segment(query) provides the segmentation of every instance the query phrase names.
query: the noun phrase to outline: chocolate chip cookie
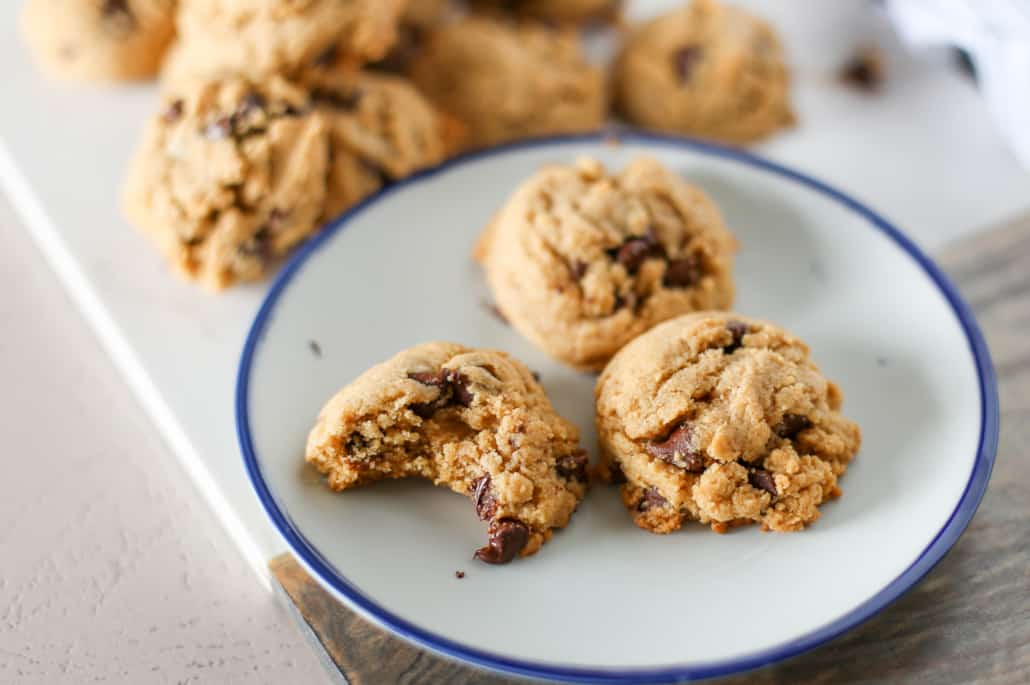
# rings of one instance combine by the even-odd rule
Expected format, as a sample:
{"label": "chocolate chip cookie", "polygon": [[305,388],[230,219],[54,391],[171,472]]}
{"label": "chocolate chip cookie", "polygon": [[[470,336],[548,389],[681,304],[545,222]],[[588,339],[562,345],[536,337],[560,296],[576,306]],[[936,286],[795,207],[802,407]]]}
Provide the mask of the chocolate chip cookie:
{"label": "chocolate chip cookie", "polygon": [[174,33],[174,0],[28,0],[23,7],[22,26],[25,39],[37,60],[46,72],[54,77],[92,81],[110,81],[144,79],[155,75]]}
{"label": "chocolate chip cookie", "polygon": [[242,75],[257,79],[278,74],[298,81],[309,70],[324,71],[339,67],[352,67],[383,57],[396,39],[397,23],[407,0],[224,0],[218,3],[207,0],[180,0],[177,24],[179,38],[164,71],[165,79],[174,80],[192,77],[220,78],[232,75]]}
{"label": "chocolate chip cookie", "polygon": [[476,257],[483,265],[497,305],[512,326],[553,357],[583,370],[600,370],[623,345],[660,322],[688,312],[731,307],[733,297],[732,260],[737,245],[712,201],[702,192],[651,158],[637,158],[617,174],[609,174],[598,161],[584,159],[573,165],[549,165],[524,183],[499,211],[476,247]]}
{"label": "chocolate chip cookie", "polygon": [[467,147],[479,147],[541,135],[585,131],[599,128],[605,116],[606,100],[601,70],[587,63],[574,32],[552,30],[535,24],[507,22],[494,17],[474,16],[444,26],[430,33],[419,55],[412,62],[410,73],[417,86],[444,111],[453,115],[467,127]]}
{"label": "chocolate chip cookie", "polygon": [[388,182],[443,158],[449,146],[445,123],[409,83],[391,77],[361,74],[325,76],[312,90],[275,77],[258,82],[239,77],[220,80],[172,83],[157,114],[151,120],[129,173],[124,202],[129,219],[153,237],[179,273],[213,290],[263,277],[269,268],[328,220]]}
{"label": "chocolate chip cookie", "polygon": [[415,346],[374,367],[340,391],[322,409],[307,442],[306,460],[327,477],[329,487],[338,491],[388,478],[421,477],[470,497],[477,517],[489,523],[489,542],[474,555],[492,565],[535,553],[559,529],[566,525],[586,491],[588,459],[579,446],[577,428],[555,413],[543,390],[524,365],[500,351],[470,349],[453,343],[433,342]]}
{"label": "chocolate chip cookie", "polygon": [[631,33],[616,61],[614,71],[615,100],[620,113],[634,123],[666,131],[679,132],[735,143],[747,143],[764,137],[794,122],[789,95],[789,73],[778,38],[767,23],[737,8],[712,0],[694,0],[689,5],[648,22]]}
{"label": "chocolate chip cookie", "polygon": [[773,324],[728,313],[705,312],[687,315],[661,324],[624,347],[603,372],[596,385],[596,420],[602,455],[598,471],[604,479],[621,484],[622,500],[638,527],[657,533],[670,533],[689,520],[700,521],[719,533],[735,525],[759,523],[763,530],[798,531],[820,518],[819,505],[840,495],[837,482],[860,447],[859,426],[841,415],[842,392],[820,374],[803,342]]}

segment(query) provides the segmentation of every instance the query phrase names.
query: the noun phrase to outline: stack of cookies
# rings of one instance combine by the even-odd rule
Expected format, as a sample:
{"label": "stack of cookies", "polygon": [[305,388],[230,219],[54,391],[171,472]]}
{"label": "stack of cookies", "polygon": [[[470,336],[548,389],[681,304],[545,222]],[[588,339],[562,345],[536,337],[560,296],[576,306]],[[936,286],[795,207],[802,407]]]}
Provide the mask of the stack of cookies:
{"label": "stack of cookies", "polygon": [[[618,0],[100,0],[27,0],[22,17],[27,42],[48,74],[77,80],[120,81],[162,77],[162,94],[130,168],[124,202],[128,218],[153,238],[176,272],[213,290],[264,277],[284,256],[336,216],[385,185],[464,150],[541,136],[598,130],[612,112],[640,126],[740,143],[759,139],[792,122],[788,75],[779,41],[765,22],[717,0],[695,0],[642,26],[623,30]],[[584,56],[581,31],[601,25],[617,26],[624,43],[608,74]]]}

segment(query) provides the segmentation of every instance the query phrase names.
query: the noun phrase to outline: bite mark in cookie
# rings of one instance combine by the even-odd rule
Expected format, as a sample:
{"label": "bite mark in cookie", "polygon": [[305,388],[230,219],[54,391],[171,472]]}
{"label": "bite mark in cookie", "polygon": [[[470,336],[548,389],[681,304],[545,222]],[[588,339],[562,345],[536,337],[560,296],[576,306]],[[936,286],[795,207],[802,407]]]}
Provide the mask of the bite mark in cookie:
{"label": "bite mark in cookie", "polygon": [[471,349],[449,343],[429,343],[409,349],[366,372],[327,403],[308,439],[306,460],[327,477],[330,488],[341,490],[387,478],[421,477],[469,497],[476,517],[489,522],[488,543],[476,552],[476,558],[492,565],[535,553],[554,531],[565,526],[586,491],[587,456],[578,445],[578,430],[555,413],[531,371],[501,352]]}

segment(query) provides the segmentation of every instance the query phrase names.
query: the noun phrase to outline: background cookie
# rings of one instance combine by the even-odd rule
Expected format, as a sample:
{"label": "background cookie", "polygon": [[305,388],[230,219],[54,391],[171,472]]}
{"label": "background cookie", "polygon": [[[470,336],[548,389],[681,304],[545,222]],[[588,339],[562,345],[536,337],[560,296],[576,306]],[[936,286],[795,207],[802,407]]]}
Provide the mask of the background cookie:
{"label": "background cookie", "polygon": [[566,23],[579,23],[593,21],[609,21],[617,17],[622,0],[477,0],[474,4],[484,8],[503,9],[525,16],[548,21]]}
{"label": "background cookie", "polygon": [[178,19],[178,40],[169,57],[164,73],[165,79],[174,80],[195,77],[214,78],[236,75],[260,78],[276,74],[298,79],[309,69],[326,70],[340,66],[355,66],[384,57],[396,39],[396,27],[406,0],[309,0],[302,2],[287,0],[180,0]]}
{"label": "background cookie", "polygon": [[152,119],[128,176],[125,204],[128,217],[156,239],[178,272],[213,289],[262,277],[270,266],[332,218],[389,182],[442,159],[455,144],[453,127],[407,83],[394,77],[359,73],[326,75],[311,89],[274,77],[258,83],[244,78],[180,82],[169,88],[159,113]]}
{"label": "background cookie", "polygon": [[859,427],[840,415],[842,392],[819,373],[804,343],[774,325],[728,313],[705,312],[684,316],[665,323],[634,340],[615,356],[596,385],[596,420],[601,448],[600,474],[609,481],[622,483],[622,499],[638,526],[659,534],[675,530],[688,520],[697,520],[722,533],[728,526],[756,522],[768,530],[797,531],[819,518],[818,505],[840,494],[836,483],[859,448]]}
{"label": "background cookie", "polygon": [[517,24],[487,17],[471,17],[442,27],[430,33],[423,48],[411,64],[410,73],[417,86],[443,110],[453,115],[467,127],[467,146],[478,147],[540,135],[592,130],[601,126],[606,110],[602,72],[586,62],[574,33],[558,31],[531,24]]}
{"label": "background cookie", "polygon": [[744,143],[761,138],[794,122],[789,100],[789,75],[777,36],[765,22],[737,8],[712,0],[693,0],[690,5],[657,18],[639,27],[629,35],[615,63],[613,76],[615,101],[621,114],[634,123],[663,130],[684,133],[731,142]]}
{"label": "background cookie", "polygon": [[26,0],[22,15],[22,27],[25,38],[41,67],[54,77],[84,80],[111,81],[149,78],[156,74],[174,33],[174,0]]}
{"label": "background cookie", "polygon": [[650,158],[638,158],[617,174],[609,175],[597,161],[583,160],[572,166],[549,166],[525,182],[498,213],[476,249],[499,308],[518,331],[559,360],[583,369],[599,370],[619,348],[657,323],[690,311],[729,307],[733,302],[732,259],[736,244],[714,204],[701,192]]}
{"label": "background cookie", "polygon": [[421,477],[471,497],[479,519],[490,521],[490,543],[475,556],[489,563],[506,563],[516,555],[533,555],[557,528],[565,527],[586,490],[587,457],[578,445],[578,429],[555,413],[543,390],[526,367],[502,352],[472,349],[451,343],[435,342],[415,346],[370,369],[332,398],[322,409],[307,441],[306,460],[327,477],[329,486],[337,491],[387,478]]}

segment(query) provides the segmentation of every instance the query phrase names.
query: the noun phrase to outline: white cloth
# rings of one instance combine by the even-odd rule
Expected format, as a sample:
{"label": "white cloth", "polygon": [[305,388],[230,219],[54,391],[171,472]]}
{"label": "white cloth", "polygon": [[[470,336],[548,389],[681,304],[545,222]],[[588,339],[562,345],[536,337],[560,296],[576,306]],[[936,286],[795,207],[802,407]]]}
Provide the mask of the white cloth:
{"label": "white cloth", "polygon": [[911,45],[922,46],[947,44],[959,46],[970,55],[976,68],[981,89],[992,113],[1005,137],[1024,166],[1030,169],[1030,0],[888,0],[887,12],[902,38]]}

